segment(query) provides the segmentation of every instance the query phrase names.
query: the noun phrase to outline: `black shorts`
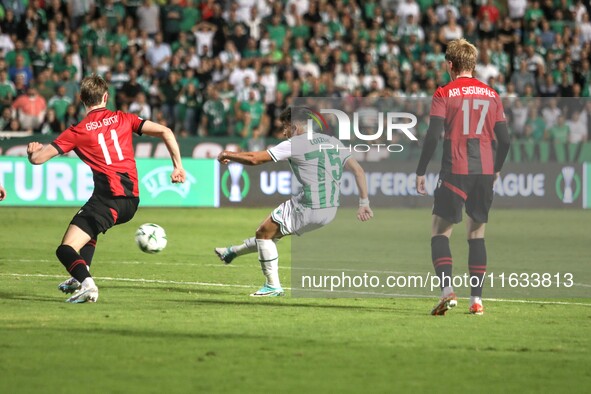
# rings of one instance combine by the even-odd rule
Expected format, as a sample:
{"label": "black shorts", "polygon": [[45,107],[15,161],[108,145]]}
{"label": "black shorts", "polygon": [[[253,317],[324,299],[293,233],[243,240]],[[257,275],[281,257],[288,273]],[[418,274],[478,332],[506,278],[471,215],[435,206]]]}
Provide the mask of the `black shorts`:
{"label": "black shorts", "polygon": [[434,214],[452,223],[458,223],[462,221],[462,209],[465,203],[466,212],[468,216],[478,223],[486,223],[488,220],[488,214],[491,207],[494,194],[493,188],[494,182],[494,175],[459,175],[451,174],[449,175],[441,175],[434,193],[434,201],[433,214]]}
{"label": "black shorts", "polygon": [[104,233],[109,229],[115,225],[126,223],[132,219],[136,212],[139,204],[139,198],[135,197],[115,198],[107,198],[96,195],[92,195],[85,205],[79,210],[70,223],[79,227],[93,238],[97,237],[99,233]]}

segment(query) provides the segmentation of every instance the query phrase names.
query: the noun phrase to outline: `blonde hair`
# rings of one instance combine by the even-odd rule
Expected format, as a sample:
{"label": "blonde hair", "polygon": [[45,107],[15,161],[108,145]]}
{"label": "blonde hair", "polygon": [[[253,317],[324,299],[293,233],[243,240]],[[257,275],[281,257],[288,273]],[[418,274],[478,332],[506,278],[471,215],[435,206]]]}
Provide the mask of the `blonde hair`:
{"label": "blonde hair", "polygon": [[476,47],[465,39],[461,38],[450,41],[447,45],[445,57],[446,60],[451,62],[453,66],[453,70],[457,73],[468,71],[471,72],[475,69],[478,55],[478,51]]}
{"label": "blonde hair", "polygon": [[101,104],[102,100],[104,94],[108,92],[108,85],[106,81],[101,77],[95,74],[87,77],[82,80],[81,85],[80,98],[82,102],[86,107],[90,107],[95,106]]}

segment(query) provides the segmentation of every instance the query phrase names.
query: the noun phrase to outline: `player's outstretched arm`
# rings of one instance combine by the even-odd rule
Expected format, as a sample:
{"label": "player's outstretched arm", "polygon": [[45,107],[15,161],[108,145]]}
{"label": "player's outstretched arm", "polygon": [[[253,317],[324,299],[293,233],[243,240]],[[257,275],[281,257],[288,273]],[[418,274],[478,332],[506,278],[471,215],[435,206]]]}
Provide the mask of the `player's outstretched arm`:
{"label": "player's outstretched arm", "polygon": [[345,163],[345,168],[350,171],[354,174],[355,179],[359,192],[359,206],[357,214],[357,218],[362,221],[366,221],[370,220],[373,216],[373,212],[369,205],[368,191],[367,182],[364,170],[358,162],[354,158],[349,158]]}
{"label": "player's outstretched arm", "polygon": [[6,192],[5,188],[1,185],[0,186],[0,201],[4,200],[6,196]]}
{"label": "player's outstretched arm", "polygon": [[419,194],[424,195],[426,194],[425,183],[425,175],[427,167],[436,149],[441,132],[444,126],[444,119],[437,116],[431,116],[429,126],[422,149],[422,150],[418,166],[416,172],[416,189]]}
{"label": "player's outstretched arm", "polygon": [[186,175],[182,163],[180,151],[179,147],[173,132],[167,127],[151,121],[145,121],[141,130],[143,134],[144,134],[162,139],[166,146],[170,154],[174,168],[171,177],[172,183],[184,183]]}
{"label": "player's outstretched arm", "polygon": [[39,165],[44,163],[59,154],[59,152],[52,144],[44,145],[38,142],[30,142],[27,147],[27,151],[29,162],[34,165]]}
{"label": "player's outstretched arm", "polygon": [[496,153],[494,170],[495,172],[495,181],[500,172],[506,159],[510,146],[510,139],[508,129],[506,122],[499,122],[495,124],[494,131],[497,141],[497,149]]}
{"label": "player's outstretched arm", "polygon": [[237,162],[246,165],[259,165],[273,160],[271,156],[268,151],[244,152],[240,152],[222,151],[218,156],[218,161],[223,164],[226,164],[231,161]]}

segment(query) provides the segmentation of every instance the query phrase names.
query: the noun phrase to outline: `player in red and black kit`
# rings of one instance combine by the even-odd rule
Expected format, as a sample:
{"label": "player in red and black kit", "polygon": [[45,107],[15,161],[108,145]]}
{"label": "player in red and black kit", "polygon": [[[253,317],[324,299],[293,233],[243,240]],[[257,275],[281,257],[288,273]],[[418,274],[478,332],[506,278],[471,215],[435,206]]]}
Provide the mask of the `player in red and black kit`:
{"label": "player in red and black kit", "polygon": [[427,166],[436,148],[440,134],[444,130],[444,149],[439,180],[434,195],[431,248],[434,268],[441,281],[442,295],[440,301],[432,311],[431,315],[444,315],[448,309],[457,306],[457,299],[451,285],[452,261],[449,241],[454,223],[462,221],[462,210],[465,205],[467,216],[469,255],[468,261],[471,281],[471,298],[470,313],[483,315],[482,288],[487,261],[484,238],[485,228],[493,198],[493,186],[506,158],[510,145],[508,131],[501,101],[496,91],[473,77],[478,51],[474,46],[464,39],[449,42],[446,52],[446,59],[452,82],[436,90],[432,102],[429,127],[416,173],[416,187],[418,193],[425,195],[425,174]]}
{"label": "player in red and black kit", "polygon": [[28,145],[27,151],[30,163],[37,165],[43,163],[58,155],[74,151],[82,161],[92,169],[94,184],[94,191],[91,197],[72,219],[60,245],[56,251],[56,255],[72,277],[61,284],[58,288],[66,293],[76,293],[66,301],[71,303],[94,302],[98,299],[98,289],[89,271],[99,233],[104,233],[113,226],[127,222],[132,219],[138,207],[139,199],[138,177],[132,142],[132,133],[148,135],[161,138],[167,147],[171,156],[174,168],[171,177],[172,183],[181,183],[185,181],[185,175],[177,142],[171,130],[166,127],[120,111],[113,112],[106,109],[108,97],[108,85],[101,77],[94,75],[82,80],[80,97],[86,109],[86,117],[78,125],[72,126],[63,132],[50,144],[44,146],[36,141]]}

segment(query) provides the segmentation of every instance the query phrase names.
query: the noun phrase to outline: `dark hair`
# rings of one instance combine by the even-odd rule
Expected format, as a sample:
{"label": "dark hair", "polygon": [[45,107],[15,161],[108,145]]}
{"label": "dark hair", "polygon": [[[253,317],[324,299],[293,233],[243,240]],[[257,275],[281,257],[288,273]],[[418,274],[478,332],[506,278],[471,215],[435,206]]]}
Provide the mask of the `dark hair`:
{"label": "dark hair", "polygon": [[292,112],[291,107],[288,107],[282,111],[279,117],[280,121],[283,122],[287,122],[291,121],[291,116]]}
{"label": "dark hair", "polygon": [[298,122],[306,122],[310,117],[310,113],[313,112],[310,108],[303,106],[291,106],[284,109],[281,113],[279,118],[281,122],[289,122],[293,123]]}
{"label": "dark hair", "polygon": [[106,81],[99,75],[94,74],[83,79],[81,83],[81,87],[80,98],[82,102],[86,107],[90,107],[95,106],[101,104],[102,100],[104,94],[108,92],[108,85]]}

